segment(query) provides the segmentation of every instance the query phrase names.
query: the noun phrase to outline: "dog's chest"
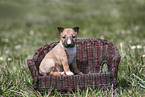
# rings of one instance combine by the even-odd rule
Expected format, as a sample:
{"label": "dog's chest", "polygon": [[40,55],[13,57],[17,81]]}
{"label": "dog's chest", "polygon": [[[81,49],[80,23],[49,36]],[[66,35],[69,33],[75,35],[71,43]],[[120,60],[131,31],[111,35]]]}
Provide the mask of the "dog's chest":
{"label": "dog's chest", "polygon": [[66,51],[68,55],[68,64],[70,65],[73,61],[73,60],[76,55],[76,46],[72,48],[65,48]]}

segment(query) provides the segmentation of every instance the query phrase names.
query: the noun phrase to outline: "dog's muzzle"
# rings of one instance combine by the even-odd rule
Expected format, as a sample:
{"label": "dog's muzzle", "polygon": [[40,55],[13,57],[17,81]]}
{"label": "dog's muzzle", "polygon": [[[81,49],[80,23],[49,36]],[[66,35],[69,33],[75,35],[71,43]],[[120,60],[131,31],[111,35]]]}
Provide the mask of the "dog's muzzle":
{"label": "dog's muzzle", "polygon": [[70,48],[75,46],[75,44],[73,40],[69,38],[64,42],[64,46],[67,48]]}

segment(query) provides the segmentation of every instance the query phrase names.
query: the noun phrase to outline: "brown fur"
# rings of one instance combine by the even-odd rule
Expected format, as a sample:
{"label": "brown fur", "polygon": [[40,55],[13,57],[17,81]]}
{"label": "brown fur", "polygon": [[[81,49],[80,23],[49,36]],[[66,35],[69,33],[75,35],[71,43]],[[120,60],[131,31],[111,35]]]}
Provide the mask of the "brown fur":
{"label": "brown fur", "polygon": [[[66,50],[66,49],[73,48],[75,46],[75,42],[77,37],[78,29],[78,27],[76,27],[72,29],[71,28],[65,29],[61,27],[58,27],[59,33],[61,37],[61,42],[56,45],[52,50],[48,52],[40,64],[39,69],[40,74],[45,75],[49,74],[52,75],[59,75],[63,74],[70,75],[74,75],[70,70],[69,68],[68,59],[70,57],[67,51]],[[74,72],[78,74],[82,74],[77,68],[76,64],[75,66],[74,63],[75,62],[74,60],[71,67],[73,68]],[[68,39],[70,39],[71,40],[71,44],[68,45]]]}

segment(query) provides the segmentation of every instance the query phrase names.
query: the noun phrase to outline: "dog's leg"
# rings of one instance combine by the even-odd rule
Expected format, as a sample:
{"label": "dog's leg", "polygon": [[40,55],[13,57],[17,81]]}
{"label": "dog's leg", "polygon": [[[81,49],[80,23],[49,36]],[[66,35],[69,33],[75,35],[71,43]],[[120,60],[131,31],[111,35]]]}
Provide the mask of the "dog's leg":
{"label": "dog's leg", "polygon": [[39,73],[42,75],[46,75],[51,73],[51,71],[54,71],[55,67],[55,62],[51,59],[45,59],[44,61],[43,59],[39,67]]}
{"label": "dog's leg", "polygon": [[74,58],[74,60],[72,64],[71,63],[71,67],[74,73],[77,74],[84,74],[78,70],[76,62],[76,58]]}
{"label": "dog's leg", "polygon": [[55,64],[54,60],[50,59],[45,59],[47,60],[43,60],[41,64],[40,63],[39,72],[41,75],[50,75],[48,74],[53,75],[63,75],[63,73],[61,72],[55,72]]}
{"label": "dog's leg", "polygon": [[62,72],[55,72],[51,71],[50,75],[64,75],[64,73]]}
{"label": "dog's leg", "polygon": [[[74,75],[74,73],[70,71],[69,66],[67,60],[63,61],[62,62],[63,65],[64,71],[66,74],[67,75]],[[67,58],[66,57],[66,59],[67,59]]]}

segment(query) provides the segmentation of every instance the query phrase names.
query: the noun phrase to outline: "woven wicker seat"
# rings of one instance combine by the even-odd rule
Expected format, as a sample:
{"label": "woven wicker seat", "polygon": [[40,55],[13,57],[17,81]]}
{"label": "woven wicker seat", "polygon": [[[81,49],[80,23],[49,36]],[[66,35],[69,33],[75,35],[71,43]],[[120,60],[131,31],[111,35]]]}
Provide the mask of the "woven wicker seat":
{"label": "woven wicker seat", "polygon": [[[54,42],[49,44],[42,47],[34,54],[33,58],[28,60],[28,63],[29,69],[31,72],[33,79],[33,88],[41,92],[44,92],[44,90],[55,89],[63,91],[65,91],[69,89],[75,90],[76,89],[79,87],[81,89],[88,87],[88,86],[91,87],[96,88],[94,87],[110,86],[113,84],[114,86],[117,85],[117,78],[118,66],[121,58],[119,53],[117,49],[113,43],[107,40],[101,39],[78,39],[77,42],[77,48],[76,63],[78,67],[79,70],[85,74],[79,75],[67,76],[50,76],[52,75],[45,76],[41,76],[38,69],[41,61],[46,54],[47,53],[59,42]],[[105,73],[101,71],[104,64],[107,64],[108,68],[108,72]]]}

